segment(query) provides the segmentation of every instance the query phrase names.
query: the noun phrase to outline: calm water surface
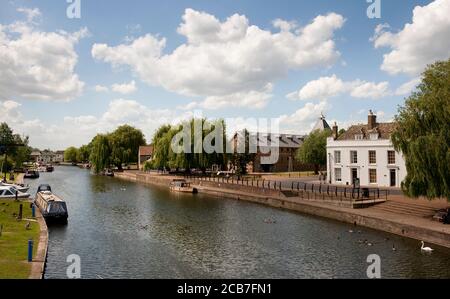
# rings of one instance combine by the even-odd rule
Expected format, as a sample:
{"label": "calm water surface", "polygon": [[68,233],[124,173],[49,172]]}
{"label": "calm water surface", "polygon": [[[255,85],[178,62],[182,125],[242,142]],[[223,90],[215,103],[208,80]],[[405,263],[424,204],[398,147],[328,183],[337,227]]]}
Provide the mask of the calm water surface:
{"label": "calm water surface", "polygon": [[[46,278],[66,278],[67,256],[75,253],[81,257],[82,278],[366,278],[368,254],[378,254],[382,258],[382,278],[450,278],[450,250],[436,247],[436,252],[431,255],[421,254],[419,242],[364,228],[356,229],[346,224],[245,202],[212,198],[200,195],[196,196],[173,194],[165,188],[151,187],[112,178],[92,176],[88,171],[72,167],[57,167],[55,173],[43,173],[39,180],[26,182],[32,184],[31,192],[35,192],[37,185],[41,183],[50,183],[55,193],[67,200],[70,216],[68,226],[50,226],[49,251]],[[371,247],[360,243],[363,239],[375,244]],[[265,224],[267,218],[276,220],[276,224]],[[394,244],[398,251],[391,250]]]}

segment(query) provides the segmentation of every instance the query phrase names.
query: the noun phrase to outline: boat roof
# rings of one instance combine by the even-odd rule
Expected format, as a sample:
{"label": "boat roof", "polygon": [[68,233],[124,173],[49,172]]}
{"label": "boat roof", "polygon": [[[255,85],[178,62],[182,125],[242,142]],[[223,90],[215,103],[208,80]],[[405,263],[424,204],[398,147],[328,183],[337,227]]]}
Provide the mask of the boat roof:
{"label": "boat roof", "polygon": [[49,202],[53,201],[54,202],[66,202],[51,192],[49,191],[43,191],[38,193],[45,201]]}

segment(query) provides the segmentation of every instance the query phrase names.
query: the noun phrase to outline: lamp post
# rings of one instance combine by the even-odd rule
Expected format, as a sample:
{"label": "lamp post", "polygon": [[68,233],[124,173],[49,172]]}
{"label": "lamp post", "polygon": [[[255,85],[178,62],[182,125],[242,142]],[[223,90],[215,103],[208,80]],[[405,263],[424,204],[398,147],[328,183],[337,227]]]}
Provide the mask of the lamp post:
{"label": "lamp post", "polygon": [[329,183],[331,186],[332,182],[332,164],[331,160],[332,156],[331,153],[328,153],[329,167],[328,175],[329,179]]}

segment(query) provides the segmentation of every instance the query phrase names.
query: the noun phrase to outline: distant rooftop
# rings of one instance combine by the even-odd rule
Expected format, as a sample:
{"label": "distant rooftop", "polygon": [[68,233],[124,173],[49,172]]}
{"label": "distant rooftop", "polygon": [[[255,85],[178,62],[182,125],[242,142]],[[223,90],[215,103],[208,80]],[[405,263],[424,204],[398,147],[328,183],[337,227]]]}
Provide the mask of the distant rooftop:
{"label": "distant rooftop", "polygon": [[327,122],[325,116],[322,114],[318,121],[314,127],[312,131],[313,132],[318,130],[321,131],[331,130],[331,128]]}

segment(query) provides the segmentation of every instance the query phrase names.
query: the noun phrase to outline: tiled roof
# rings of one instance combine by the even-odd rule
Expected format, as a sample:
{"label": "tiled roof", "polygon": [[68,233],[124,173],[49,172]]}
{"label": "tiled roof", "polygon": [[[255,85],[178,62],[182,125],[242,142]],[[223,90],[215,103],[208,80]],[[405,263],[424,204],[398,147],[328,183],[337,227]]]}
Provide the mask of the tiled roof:
{"label": "tiled roof", "polygon": [[372,130],[368,130],[368,125],[356,125],[352,126],[336,140],[355,140],[357,135],[361,135],[362,133],[364,139],[370,139],[370,134],[375,133],[379,133],[379,139],[390,139],[391,135],[394,131],[397,125],[396,123],[377,123],[377,127]]}
{"label": "tiled roof", "polygon": [[[259,146],[271,146],[269,147],[277,146],[281,148],[299,148],[303,143],[305,136],[301,135],[285,134],[278,134],[260,133],[256,133],[250,132],[250,139],[252,143],[256,143]],[[241,135],[240,132],[236,134]]]}
{"label": "tiled roof", "polygon": [[149,145],[151,146],[143,146],[139,147],[139,155],[142,156],[152,156],[153,154],[154,149],[153,145]]}

